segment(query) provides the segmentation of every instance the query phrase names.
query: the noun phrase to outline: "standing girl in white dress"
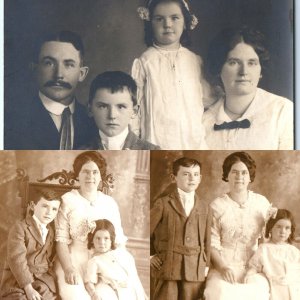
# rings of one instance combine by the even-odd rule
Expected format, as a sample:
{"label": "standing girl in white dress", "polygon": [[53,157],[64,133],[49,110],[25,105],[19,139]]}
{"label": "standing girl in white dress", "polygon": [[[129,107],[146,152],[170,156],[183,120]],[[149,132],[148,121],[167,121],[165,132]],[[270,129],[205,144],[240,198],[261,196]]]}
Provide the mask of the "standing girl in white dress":
{"label": "standing girl in white dress", "polygon": [[149,0],[147,6],[138,8],[139,15],[145,22],[145,41],[148,48],[139,58],[134,60],[132,71],[132,76],[136,80],[138,88],[138,103],[140,107],[140,122],[141,138],[159,146],[163,149],[207,149],[204,137],[204,129],[202,125],[202,117],[204,109],[203,102],[210,93],[208,83],[203,79],[202,70],[202,61],[200,57],[183,46],[188,43],[188,32],[196,26],[197,20],[195,16],[190,13],[186,0]]}
{"label": "standing girl in white dress", "polygon": [[113,224],[116,230],[116,243],[118,246],[123,245],[124,252],[128,252],[125,249],[125,243],[127,239],[123,232],[119,210],[116,201],[111,197],[97,190],[99,185],[106,177],[106,163],[104,158],[96,151],[86,151],[77,156],[73,164],[74,173],[79,182],[79,189],[74,189],[62,196],[62,203],[55,224],[56,228],[57,254],[56,272],[58,281],[59,293],[62,300],[89,300],[91,299],[85,288],[83,279],[85,274],[89,253],[87,246],[87,239],[88,233],[95,229],[95,220],[107,218]]}
{"label": "standing girl in white dress", "polygon": [[300,300],[300,250],[291,244],[294,240],[295,224],[294,219],[290,211],[283,209],[278,209],[277,214],[272,218],[270,218],[266,226],[266,231],[265,236],[270,239],[268,242],[261,244],[256,252],[249,262],[249,268],[245,281],[251,280],[251,276],[259,272],[264,273],[269,280],[271,295],[270,300]]}
{"label": "standing girl in white dress", "polygon": [[134,261],[133,259],[126,259],[121,253],[116,250],[115,241],[115,232],[113,224],[105,219],[96,221],[96,229],[88,235],[88,248],[93,250],[93,257],[88,261],[85,279],[85,286],[90,295],[92,300],[145,300],[146,298],[140,281],[137,272]]}

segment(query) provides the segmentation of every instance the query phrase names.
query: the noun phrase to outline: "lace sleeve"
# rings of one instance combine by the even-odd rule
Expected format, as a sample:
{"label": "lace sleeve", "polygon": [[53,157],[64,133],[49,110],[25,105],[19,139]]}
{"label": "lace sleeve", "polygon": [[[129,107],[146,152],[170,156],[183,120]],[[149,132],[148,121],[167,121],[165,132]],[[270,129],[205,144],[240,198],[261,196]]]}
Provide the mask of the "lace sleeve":
{"label": "lace sleeve", "polygon": [[55,240],[59,242],[64,242],[62,243],[70,244],[72,240],[71,241],[70,232],[70,221],[68,217],[69,208],[68,207],[63,201],[60,208],[55,221],[55,231],[56,235]]}

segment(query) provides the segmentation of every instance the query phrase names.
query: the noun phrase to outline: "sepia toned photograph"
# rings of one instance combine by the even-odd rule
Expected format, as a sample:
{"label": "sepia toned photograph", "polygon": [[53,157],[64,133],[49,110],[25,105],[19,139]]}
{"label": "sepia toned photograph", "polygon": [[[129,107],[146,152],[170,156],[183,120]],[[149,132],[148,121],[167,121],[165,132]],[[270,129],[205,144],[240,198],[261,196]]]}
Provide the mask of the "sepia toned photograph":
{"label": "sepia toned photograph", "polygon": [[149,209],[150,205],[149,194],[149,171],[150,151],[35,151],[0,151],[1,172],[0,179],[1,198],[0,247],[1,299],[112,299],[149,299]]}
{"label": "sepia toned photograph", "polygon": [[123,149],[147,150],[160,149],[199,150],[203,149],[220,150],[233,149],[294,150],[294,58],[293,54],[294,38],[294,4],[292,0],[256,0],[252,1],[234,0],[189,0],[152,0],[148,1],[100,0],[83,1],[79,0],[30,0],[23,2],[16,0],[4,0],[4,149],[37,149],[41,150],[100,149],[116,150]]}
{"label": "sepia toned photograph", "polygon": [[300,175],[299,171],[300,155],[297,151],[151,151],[150,177],[151,210],[150,214],[151,268],[151,299],[203,299],[207,300],[244,299],[284,299],[295,300],[300,298],[299,278],[300,272],[300,212],[298,195]]}

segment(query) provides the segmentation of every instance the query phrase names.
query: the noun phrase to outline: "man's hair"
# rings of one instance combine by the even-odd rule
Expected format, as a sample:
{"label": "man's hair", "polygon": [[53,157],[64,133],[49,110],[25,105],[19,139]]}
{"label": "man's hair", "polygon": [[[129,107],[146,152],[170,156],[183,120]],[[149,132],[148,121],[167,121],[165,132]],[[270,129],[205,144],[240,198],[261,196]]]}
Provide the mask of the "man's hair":
{"label": "man's hair", "polygon": [[75,49],[79,51],[80,55],[81,63],[83,62],[84,52],[84,47],[83,42],[79,34],[76,33],[71,31],[59,31],[57,32],[50,32],[42,34],[38,39],[35,45],[35,47],[33,59],[34,62],[38,62],[38,60],[40,53],[42,47],[44,43],[54,41],[69,43],[73,45]]}
{"label": "man's hair", "polygon": [[134,107],[137,103],[137,86],[133,78],[128,74],[121,71],[107,71],[96,76],[92,82],[90,87],[89,96],[89,103],[91,105],[97,91],[102,88],[109,89],[113,93],[121,91],[124,91],[124,89],[127,89],[131,96],[132,101]]}
{"label": "man's hair", "polygon": [[201,163],[195,159],[190,158],[186,157],[183,157],[178,159],[173,162],[173,169],[172,171],[174,176],[176,176],[180,167],[180,166],[187,167],[196,166],[198,165],[201,171]]}

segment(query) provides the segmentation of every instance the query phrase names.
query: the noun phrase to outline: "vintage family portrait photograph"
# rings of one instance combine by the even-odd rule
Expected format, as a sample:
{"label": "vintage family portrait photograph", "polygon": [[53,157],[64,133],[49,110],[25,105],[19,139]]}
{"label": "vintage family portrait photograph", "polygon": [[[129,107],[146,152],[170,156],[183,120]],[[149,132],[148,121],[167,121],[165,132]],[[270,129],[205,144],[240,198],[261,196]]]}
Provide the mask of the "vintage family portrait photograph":
{"label": "vintage family portrait photograph", "polygon": [[151,260],[151,299],[190,299],[221,300],[237,299],[295,300],[300,298],[300,212],[298,195],[299,191],[299,174],[300,155],[298,151],[151,151],[150,173],[151,177],[150,186],[151,203],[150,222]]}
{"label": "vintage family portrait photograph", "polygon": [[149,299],[149,207],[150,151],[32,151],[0,151],[1,172],[0,179],[1,199],[0,246],[1,299],[105,299],[109,300],[130,299]]}
{"label": "vintage family portrait photograph", "polygon": [[300,212],[298,195],[300,191],[300,151],[296,151],[296,80],[295,0],[25,0],[3,0],[3,148],[0,152],[0,299],[9,300],[300,300]]}
{"label": "vintage family portrait photograph", "polygon": [[270,0],[230,0],[225,2],[221,0],[153,0],[143,1],[105,0],[73,1],[65,0],[25,1],[11,0],[4,3],[4,88],[4,148],[10,150],[35,149],[44,150],[99,149],[117,150],[124,149],[147,150],[159,149],[166,150],[224,150],[229,149],[294,150],[294,19],[293,1]]}

